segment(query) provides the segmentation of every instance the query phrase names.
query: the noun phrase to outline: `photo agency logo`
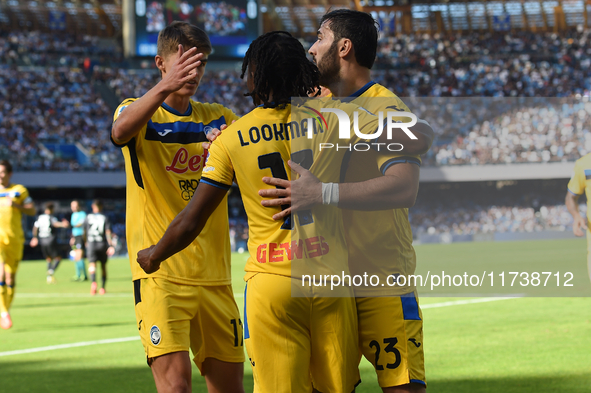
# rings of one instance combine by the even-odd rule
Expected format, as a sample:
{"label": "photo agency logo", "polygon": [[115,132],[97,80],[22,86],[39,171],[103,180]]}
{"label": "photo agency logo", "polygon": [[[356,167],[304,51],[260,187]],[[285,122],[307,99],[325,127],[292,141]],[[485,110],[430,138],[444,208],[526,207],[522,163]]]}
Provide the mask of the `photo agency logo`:
{"label": "photo agency logo", "polygon": [[[338,108],[323,108],[319,110],[303,105],[303,111],[312,117],[304,119],[306,123],[306,134],[308,139],[312,139],[319,129],[328,129],[328,122],[324,114],[330,113],[336,116],[338,123],[338,139],[348,141],[352,140],[351,129],[353,123],[353,132],[361,141],[354,143],[332,143],[324,142],[319,144],[319,151],[330,149],[356,151],[367,151],[371,149],[378,151],[400,152],[405,148],[401,143],[387,142],[380,142],[382,134],[386,132],[385,140],[391,141],[394,129],[400,129],[412,140],[418,139],[409,129],[418,123],[417,115],[409,112],[391,111],[379,111],[375,114],[362,107],[350,113]],[[378,119],[377,128],[373,133],[364,133],[360,129],[371,130],[368,124],[373,124],[376,117]],[[360,111],[369,114],[364,118],[360,128]],[[409,118],[409,122],[402,122],[402,118]]]}

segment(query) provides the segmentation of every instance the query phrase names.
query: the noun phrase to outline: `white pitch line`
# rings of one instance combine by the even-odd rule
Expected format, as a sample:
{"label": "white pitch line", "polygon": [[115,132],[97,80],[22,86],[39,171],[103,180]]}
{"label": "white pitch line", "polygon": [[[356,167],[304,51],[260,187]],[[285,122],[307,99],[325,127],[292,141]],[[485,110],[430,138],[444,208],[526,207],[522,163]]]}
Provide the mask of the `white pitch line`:
{"label": "white pitch line", "polygon": [[126,297],[130,297],[133,295],[130,293],[114,293],[112,294],[108,293],[104,295],[94,296],[88,293],[21,293],[17,292],[15,295],[16,298],[69,298],[90,297],[94,297],[98,298],[105,297],[114,297],[121,298]]}
{"label": "white pitch line", "polygon": [[520,296],[515,296],[511,297],[493,297],[472,299],[452,301],[445,302],[420,305],[421,310],[432,308],[437,308],[458,305],[472,304],[489,302],[496,301],[514,299],[522,297]]}
{"label": "white pitch line", "polygon": [[[115,343],[140,340],[139,336],[132,336],[134,337],[129,337],[92,341],[73,343],[27,349],[10,351],[4,352],[0,352],[0,357],[32,353],[62,349],[67,349],[77,347]],[[514,299],[520,297],[496,297],[494,298],[482,298],[463,300],[452,301],[422,305],[421,304],[421,309],[438,308],[459,305],[482,303],[496,301]],[[243,294],[233,294],[237,297],[241,297]]]}
{"label": "white pitch line", "polygon": [[10,351],[4,352],[0,352],[0,357],[25,354],[32,353],[55,350],[60,349],[65,349],[77,347],[81,347],[95,345],[107,344],[124,342],[140,340],[140,336],[134,336],[132,337],[126,337],[120,338],[99,340],[57,345],[42,347],[27,349]]}
{"label": "white pitch line", "polygon": [[[124,298],[131,297],[134,295],[131,293],[108,293],[104,295],[97,296],[84,293],[18,293],[17,291],[16,296],[18,298],[64,298],[93,297],[98,298],[107,297]],[[239,298],[243,298],[244,294],[242,293],[234,293],[234,297]]]}

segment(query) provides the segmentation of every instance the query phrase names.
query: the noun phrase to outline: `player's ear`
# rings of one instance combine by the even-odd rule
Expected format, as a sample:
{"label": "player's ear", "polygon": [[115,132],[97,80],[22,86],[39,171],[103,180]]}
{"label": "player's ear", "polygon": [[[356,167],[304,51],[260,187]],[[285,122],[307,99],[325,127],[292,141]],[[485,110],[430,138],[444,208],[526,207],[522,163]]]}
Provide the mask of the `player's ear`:
{"label": "player's ear", "polygon": [[164,62],[164,58],[159,55],[156,55],[155,58],[155,64],[158,69],[162,72],[167,72],[165,71]]}
{"label": "player's ear", "polygon": [[338,50],[339,56],[340,58],[344,58],[349,55],[354,53],[353,49],[353,45],[351,40],[346,38],[341,38],[340,42],[339,42],[338,46],[339,52]]}

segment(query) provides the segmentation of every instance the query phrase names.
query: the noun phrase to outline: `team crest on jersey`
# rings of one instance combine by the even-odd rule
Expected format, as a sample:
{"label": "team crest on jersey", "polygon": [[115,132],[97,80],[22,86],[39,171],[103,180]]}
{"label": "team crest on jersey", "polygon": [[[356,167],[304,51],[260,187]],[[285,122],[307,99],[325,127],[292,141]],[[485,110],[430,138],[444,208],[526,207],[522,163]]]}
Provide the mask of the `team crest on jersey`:
{"label": "team crest on jersey", "polygon": [[199,183],[200,182],[194,179],[190,179],[188,180],[179,180],[179,187],[181,192],[181,196],[185,201],[189,201],[192,197]]}
{"label": "team crest on jersey", "polygon": [[150,338],[151,342],[155,345],[157,345],[160,343],[161,339],[161,333],[159,328],[155,325],[153,325],[150,330]]}

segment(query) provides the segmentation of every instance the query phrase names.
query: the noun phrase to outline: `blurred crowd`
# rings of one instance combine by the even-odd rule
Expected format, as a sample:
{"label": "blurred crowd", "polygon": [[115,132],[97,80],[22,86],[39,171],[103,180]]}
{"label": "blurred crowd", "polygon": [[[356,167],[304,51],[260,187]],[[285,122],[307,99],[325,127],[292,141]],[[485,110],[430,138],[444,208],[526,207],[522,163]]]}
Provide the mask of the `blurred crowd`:
{"label": "blurred crowd", "polygon": [[[438,35],[386,36],[381,38],[373,79],[396,92],[419,117],[428,119],[437,134],[434,146],[424,159],[424,166],[465,165],[573,161],[591,151],[591,104],[587,100],[591,91],[591,31],[583,30],[560,34],[504,33],[451,36]],[[123,161],[120,151],[110,143],[109,134],[114,105],[126,98],[141,96],[159,81],[161,75],[153,68],[133,69],[123,66],[121,46],[103,46],[97,37],[77,37],[63,33],[49,34],[34,32],[0,32],[0,157],[12,159],[16,170],[123,170]],[[410,211],[415,234],[432,233],[472,234],[477,233],[551,230],[567,228],[571,220],[561,200],[546,201],[538,207],[518,206],[510,200],[503,202],[455,205],[419,204]],[[237,70],[217,70],[210,66],[194,99],[199,101],[224,103],[240,116],[252,110],[252,100],[243,96],[247,89]],[[245,249],[248,236],[246,219],[239,199],[230,199],[232,242],[234,250]],[[56,145],[75,145],[87,159],[67,158],[50,147]],[[111,96],[111,103],[98,88],[99,84],[105,85]]]}

